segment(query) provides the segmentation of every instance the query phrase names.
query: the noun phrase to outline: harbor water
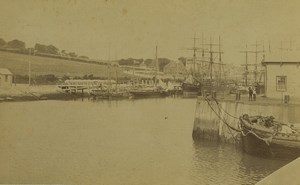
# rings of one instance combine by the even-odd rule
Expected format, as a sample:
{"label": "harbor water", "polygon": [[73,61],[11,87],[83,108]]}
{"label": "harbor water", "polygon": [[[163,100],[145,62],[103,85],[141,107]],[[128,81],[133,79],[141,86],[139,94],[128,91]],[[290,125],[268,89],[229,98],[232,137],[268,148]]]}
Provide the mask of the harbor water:
{"label": "harbor water", "polygon": [[54,101],[10,102],[0,103],[0,184],[10,183],[35,184],[87,184],[120,185],[188,185],[211,184],[254,184],[290,161],[285,161],[266,159],[250,156],[232,145],[206,141],[193,141],[192,134],[196,103],[196,99],[167,98],[163,99],[115,100],[84,100]]}

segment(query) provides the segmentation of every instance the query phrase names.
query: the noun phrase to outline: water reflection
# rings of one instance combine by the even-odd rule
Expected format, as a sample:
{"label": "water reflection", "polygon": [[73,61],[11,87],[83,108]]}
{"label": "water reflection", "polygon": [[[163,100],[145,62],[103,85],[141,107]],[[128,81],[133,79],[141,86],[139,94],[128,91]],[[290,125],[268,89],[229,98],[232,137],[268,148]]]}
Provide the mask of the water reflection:
{"label": "water reflection", "polygon": [[195,141],[193,147],[194,145],[193,167],[192,174],[195,184],[199,183],[199,181],[204,184],[226,184],[230,185],[235,184],[254,184],[268,175],[281,167],[287,163],[287,161],[281,161],[277,160],[265,159],[260,158],[251,156],[245,153],[241,150],[233,146],[224,144],[219,144],[214,142],[206,141]]}

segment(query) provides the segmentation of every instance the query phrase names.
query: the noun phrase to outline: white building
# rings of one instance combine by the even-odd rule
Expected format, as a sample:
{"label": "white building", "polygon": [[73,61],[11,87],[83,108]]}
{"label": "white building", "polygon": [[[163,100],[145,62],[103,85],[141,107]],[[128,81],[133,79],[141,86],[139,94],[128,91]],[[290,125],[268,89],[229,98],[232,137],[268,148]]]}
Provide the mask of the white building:
{"label": "white building", "polygon": [[12,85],[13,79],[13,75],[11,71],[5,68],[0,68],[0,87],[7,87]]}
{"label": "white building", "polygon": [[265,61],[261,64],[263,64],[265,68],[265,92],[267,97],[274,98],[278,98],[282,99],[287,95],[291,97],[289,98],[300,98],[300,61],[290,61],[286,62],[282,61],[283,62],[275,61]]}

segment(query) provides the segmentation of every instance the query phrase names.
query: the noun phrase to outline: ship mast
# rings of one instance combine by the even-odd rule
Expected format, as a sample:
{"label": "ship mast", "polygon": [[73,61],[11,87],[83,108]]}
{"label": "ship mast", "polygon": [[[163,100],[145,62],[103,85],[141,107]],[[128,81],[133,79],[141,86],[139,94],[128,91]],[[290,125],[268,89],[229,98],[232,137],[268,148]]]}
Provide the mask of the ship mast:
{"label": "ship mast", "polygon": [[221,85],[222,76],[222,72],[223,66],[222,59],[221,44],[221,38],[219,35],[219,64],[220,62],[219,69],[219,74],[220,72],[219,77],[219,81]]}
{"label": "ship mast", "polygon": [[111,73],[110,58],[110,46],[109,44],[108,53],[108,60],[107,64],[108,70],[108,77],[107,75],[109,85],[108,92],[112,91],[111,90],[111,85],[112,87],[111,80]]}
{"label": "ship mast", "polygon": [[196,58],[196,33],[194,33],[194,38],[193,53],[193,73],[195,73]]}
{"label": "ship mast", "polygon": [[248,48],[246,43],[246,50],[244,51],[240,51],[241,53],[245,53],[246,58],[245,69],[244,78],[245,76],[245,85],[248,86],[248,51],[249,53]]}
{"label": "ship mast", "polygon": [[[201,60],[204,61],[205,52],[204,49],[204,34],[202,31],[202,39],[201,43],[202,49],[202,56]],[[202,61],[201,64],[201,70],[202,76],[201,74],[203,80],[205,78],[204,69],[204,65]]]}
{"label": "ship mast", "polygon": [[[220,73],[221,73],[222,65],[226,65],[222,63],[222,55],[220,54],[225,53],[221,51],[221,38],[219,35],[219,43],[217,44],[213,44],[212,38],[210,36],[210,40],[209,44],[205,44],[204,41],[204,37],[202,32],[202,44],[201,42],[202,47],[200,48],[196,47],[196,40],[201,38],[197,38],[195,32],[194,36],[193,41],[194,44],[192,48],[189,48],[189,50],[193,50],[193,66],[192,75],[195,75],[196,67],[196,63],[197,59],[196,54],[198,50],[201,50],[202,55],[202,59],[198,61],[201,61],[201,66],[203,69],[204,65],[202,64],[206,63],[208,64],[208,68],[209,76],[211,84],[212,84],[213,78],[213,68],[214,64],[220,65]],[[214,54],[219,54],[219,61],[217,62],[214,61]],[[209,53],[209,60],[205,60],[205,53]],[[214,51],[213,47],[215,46],[219,46],[218,51]],[[210,48],[208,50],[204,47],[207,46]],[[204,71],[203,73],[203,80],[204,78]],[[221,78],[221,74],[220,75]]]}
{"label": "ship mast", "polygon": [[158,54],[158,47],[156,44],[155,57],[155,62],[156,66],[155,75],[155,82],[154,83],[156,87],[157,85],[157,78],[159,71],[159,67],[158,56],[157,52]]}
{"label": "ship mast", "polygon": [[29,60],[28,73],[29,78],[28,85],[31,86],[31,48],[29,48]]}
{"label": "ship mast", "polygon": [[[210,40],[209,44],[204,44],[202,45],[207,45],[209,46],[209,50],[208,53],[210,54],[209,61],[202,60],[202,62],[205,62],[209,64],[210,81],[211,86],[212,85],[213,77],[213,67],[216,63],[216,65],[220,65],[220,74],[221,72],[221,67],[226,64],[224,64],[222,63],[222,59],[221,54],[225,52],[222,52],[221,49],[221,38],[219,35],[219,43],[217,44],[213,44],[212,38],[210,36]],[[214,62],[214,54],[219,54],[219,62]],[[213,50],[213,46],[218,46],[219,50],[220,51],[215,51]],[[204,53],[207,51],[203,50]],[[221,81],[221,78],[220,79]]]}
{"label": "ship mast", "polygon": [[257,80],[257,78],[258,70],[257,72],[258,62],[258,55],[259,53],[263,53],[265,51],[258,51],[258,46],[261,46],[261,44],[258,44],[257,41],[257,39],[255,45],[254,43],[255,49],[256,50],[252,53],[255,53],[255,63],[254,67],[255,65],[254,74],[254,80],[256,84]]}
{"label": "ship mast", "polygon": [[[118,91],[118,65],[115,65],[115,69],[116,79],[116,91]],[[117,61],[116,50],[115,52],[115,61]]]}
{"label": "ship mast", "polygon": [[155,56],[156,70],[156,75],[159,71],[159,66],[157,52],[158,54],[158,47],[156,44],[156,51]]}
{"label": "ship mast", "polygon": [[193,50],[193,56],[192,60],[193,64],[192,65],[192,69],[191,71],[193,76],[195,76],[196,70],[196,65],[197,55],[196,56],[197,51],[201,48],[198,48],[196,45],[196,40],[199,39],[201,39],[196,37],[196,33],[194,33],[194,37],[192,38],[193,40],[193,47],[191,48],[186,48],[189,50]]}
{"label": "ship mast", "polygon": [[[241,53],[245,53],[246,55],[246,64],[241,66],[245,66],[245,85],[248,86],[248,78],[249,70],[249,66],[254,66],[254,72],[253,70],[254,76],[254,82],[257,83],[257,79],[258,69],[257,70],[258,64],[258,54],[260,53],[264,53],[264,47],[263,45],[263,50],[261,51],[258,50],[258,46],[261,46],[261,44],[258,44],[257,41],[256,42],[253,46],[255,46],[255,50],[254,51],[250,50],[248,50],[247,45],[246,43],[246,50],[244,51],[240,51]],[[255,54],[255,63],[253,64],[249,64],[248,61],[248,54],[250,53]]]}

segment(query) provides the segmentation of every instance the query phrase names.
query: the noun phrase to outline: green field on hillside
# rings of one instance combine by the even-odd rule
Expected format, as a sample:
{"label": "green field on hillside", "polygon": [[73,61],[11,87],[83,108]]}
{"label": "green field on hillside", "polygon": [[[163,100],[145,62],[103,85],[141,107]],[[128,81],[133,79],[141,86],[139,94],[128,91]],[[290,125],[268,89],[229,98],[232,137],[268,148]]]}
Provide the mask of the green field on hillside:
{"label": "green field on hillside", "polygon": [[[0,51],[0,68],[7,68],[12,71],[13,75],[28,75],[29,61],[30,59],[31,63],[31,72],[32,76],[44,75],[49,74],[53,74],[56,76],[62,76],[66,75],[72,77],[78,76],[81,77],[85,75],[92,75],[96,77],[102,77],[100,78],[108,77],[109,70],[112,77],[113,78],[116,73],[116,69],[112,67],[109,68],[105,65],[101,65],[85,63],[74,61],[59,59],[34,56],[12,53]],[[123,77],[128,76],[121,71],[121,69],[118,69],[118,77],[122,78]]]}

